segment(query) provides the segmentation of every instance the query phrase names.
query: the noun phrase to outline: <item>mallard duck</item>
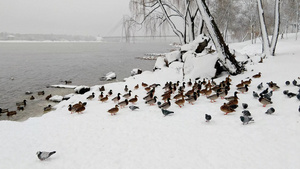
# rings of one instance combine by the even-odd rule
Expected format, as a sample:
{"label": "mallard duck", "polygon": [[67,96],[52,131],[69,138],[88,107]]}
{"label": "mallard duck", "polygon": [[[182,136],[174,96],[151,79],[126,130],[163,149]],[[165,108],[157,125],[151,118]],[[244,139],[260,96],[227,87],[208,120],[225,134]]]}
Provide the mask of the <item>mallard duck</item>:
{"label": "mallard duck", "polygon": [[108,95],[106,95],[106,96],[99,100],[102,102],[106,102],[108,99]]}
{"label": "mallard duck", "polygon": [[156,103],[157,99],[157,97],[155,96],[151,99],[146,101],[145,103],[150,105],[154,105]]}
{"label": "mallard duck", "polygon": [[25,108],[26,106],[27,101],[25,100],[21,101],[23,102],[18,102],[17,101],[16,106],[20,106],[24,105]]}
{"label": "mallard duck", "polygon": [[32,95],[30,98],[30,100],[34,100],[36,98]]}
{"label": "mallard duck", "polygon": [[134,88],[135,90],[139,89],[139,85],[137,84]]}
{"label": "mallard duck", "polygon": [[43,91],[38,91],[38,95],[44,95],[46,93]]}
{"label": "mallard duck", "polygon": [[193,104],[197,99],[197,94],[198,93],[194,92],[193,95],[186,99],[185,100],[189,103],[193,105]]}
{"label": "mallard duck", "polygon": [[217,92],[218,93],[207,96],[207,98],[208,100],[209,98],[211,103],[216,102],[215,100],[219,97],[219,93]]}
{"label": "mallard duck", "polygon": [[147,83],[142,82],[142,86],[145,87],[149,86],[148,85]]}
{"label": "mallard duck", "polygon": [[184,96],[183,93],[179,93],[172,98],[176,100],[176,101]]}
{"label": "mallard duck", "polygon": [[235,91],[234,94],[234,96],[225,97],[225,100],[230,101],[235,99],[239,99],[237,95],[239,92]]}
{"label": "mallard duck", "polygon": [[118,105],[121,107],[119,108],[123,108],[129,104],[127,103],[129,103],[127,99],[126,99],[123,101],[118,103]]}
{"label": "mallard duck", "polygon": [[100,100],[104,97],[103,94],[103,93],[102,91],[98,97],[99,101]]}
{"label": "mallard duck", "polygon": [[103,86],[102,85],[99,89],[99,91],[103,92],[104,90],[105,92],[105,87]]}
{"label": "mallard duck", "polygon": [[240,83],[235,86],[239,88],[244,86],[244,82],[245,81],[241,80],[241,83]]}
{"label": "mallard duck", "polygon": [[224,91],[219,93],[219,97],[222,99],[226,98],[224,97],[227,96],[228,92],[228,91],[226,88]]}
{"label": "mallard duck", "polygon": [[185,102],[184,96],[181,97],[183,98],[176,101],[175,100],[175,104],[177,104],[181,109],[182,105],[183,107]]}
{"label": "mallard duck", "polygon": [[146,101],[147,101],[152,99],[154,95],[151,93],[149,94],[142,99]]}
{"label": "mallard duck", "polygon": [[272,101],[266,98],[262,97],[260,97],[259,100],[260,103],[263,104],[263,107],[266,107],[266,105],[274,103]]}
{"label": "mallard duck", "polygon": [[191,79],[189,79],[189,82],[187,84],[190,88],[192,85]]}
{"label": "mallard duck", "polygon": [[123,95],[124,98],[129,99],[131,96],[131,92],[133,91],[129,90],[129,92]]}
{"label": "mallard duck", "polygon": [[225,103],[220,107],[220,110],[224,112],[226,116],[229,112],[230,113],[235,112],[235,110],[230,107]]}
{"label": "mallard duck", "polygon": [[114,93],[112,92],[114,91],[110,90],[109,89],[108,96],[110,96]]}
{"label": "mallard duck", "polygon": [[92,100],[95,96],[94,92],[91,92],[93,93],[86,98],[88,100]]}
{"label": "mallard duck", "polygon": [[111,114],[112,115],[116,115],[116,114],[119,110],[118,105],[115,105],[115,107],[108,110],[107,112]]}
{"label": "mallard duck", "polygon": [[232,100],[227,103],[225,103],[229,106],[233,105],[237,105],[238,103],[238,99],[234,99]]}
{"label": "mallard duck", "polygon": [[48,94],[50,95],[46,96],[45,100],[49,100],[52,96],[52,94]]}
{"label": "mallard duck", "polygon": [[118,93],[117,96],[112,99],[112,101],[117,102],[119,102],[120,98],[120,93]]}
{"label": "mallard duck", "polygon": [[248,85],[247,84],[243,87],[241,87],[237,88],[237,90],[243,93],[248,92]]}
{"label": "mallard duck", "polygon": [[75,109],[75,112],[80,113],[81,113],[85,110],[85,106],[83,105],[80,106]]}
{"label": "mallard duck", "polygon": [[261,72],[259,72],[259,73],[252,76],[254,78],[260,78],[261,76]]}
{"label": "mallard duck", "polygon": [[244,85],[248,85],[249,87],[250,83],[251,85],[252,79],[247,80],[249,81],[244,81]]}
{"label": "mallard duck", "polygon": [[159,108],[164,109],[168,109],[171,105],[170,98],[167,98],[167,102],[164,103],[160,105],[159,104]]}
{"label": "mallard duck", "polygon": [[134,104],[138,101],[138,98],[137,97],[139,96],[135,95],[136,96],[128,101]]}
{"label": "mallard duck", "polygon": [[44,107],[44,111],[49,111],[53,108],[52,107],[51,105],[46,106],[48,107]]}

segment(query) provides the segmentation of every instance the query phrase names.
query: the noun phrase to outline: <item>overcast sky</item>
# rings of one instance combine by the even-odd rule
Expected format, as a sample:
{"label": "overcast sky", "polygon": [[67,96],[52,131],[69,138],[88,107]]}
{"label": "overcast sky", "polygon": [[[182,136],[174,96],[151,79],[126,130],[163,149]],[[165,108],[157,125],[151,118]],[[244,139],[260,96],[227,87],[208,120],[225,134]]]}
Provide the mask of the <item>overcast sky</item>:
{"label": "overcast sky", "polygon": [[123,15],[129,14],[129,0],[0,0],[0,32],[20,33],[55,34],[84,35],[104,36],[121,35],[121,27]]}

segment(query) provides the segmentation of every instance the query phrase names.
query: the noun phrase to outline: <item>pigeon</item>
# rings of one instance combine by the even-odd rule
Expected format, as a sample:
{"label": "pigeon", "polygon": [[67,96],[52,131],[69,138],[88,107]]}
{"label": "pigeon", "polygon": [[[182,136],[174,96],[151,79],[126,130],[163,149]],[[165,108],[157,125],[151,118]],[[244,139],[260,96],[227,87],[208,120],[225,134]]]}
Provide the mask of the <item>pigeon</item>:
{"label": "pigeon", "polygon": [[263,88],[263,83],[262,82],[256,87],[260,90]]}
{"label": "pigeon", "polygon": [[263,94],[267,94],[268,93],[268,89],[270,88],[267,88],[261,92],[260,95]]}
{"label": "pigeon", "polygon": [[300,112],[300,105],[298,111]]}
{"label": "pigeon", "polygon": [[287,95],[289,92],[289,90],[284,90],[283,93],[285,95]]}
{"label": "pigeon", "polygon": [[300,92],[297,96],[297,99],[300,100]]}
{"label": "pigeon", "polygon": [[257,94],[254,90],[253,92],[253,96],[254,98],[258,98],[259,97],[258,92]]}
{"label": "pigeon", "polygon": [[252,117],[246,116],[240,116],[240,118],[243,123],[243,125],[247,124],[252,121],[254,121]]}
{"label": "pigeon", "polygon": [[290,92],[286,94],[288,95],[287,96],[290,98],[291,98],[297,95],[297,94]]}
{"label": "pigeon", "polygon": [[161,109],[162,113],[166,116],[175,112],[172,111]]}
{"label": "pigeon", "polygon": [[290,85],[290,81],[286,81],[285,83],[287,86]]}
{"label": "pigeon", "polygon": [[207,122],[208,122],[212,119],[211,115],[205,114],[206,123]]}
{"label": "pigeon", "polygon": [[137,109],[140,109],[138,108],[140,107],[136,106],[131,105],[131,106],[128,107],[133,111]]}
{"label": "pigeon", "polygon": [[251,113],[247,110],[243,110],[242,112],[244,116],[251,116]]}
{"label": "pigeon", "polygon": [[249,108],[248,107],[248,104],[246,103],[242,103],[242,107],[245,109]]}
{"label": "pigeon", "polygon": [[296,80],[292,80],[294,81],[292,82],[294,86],[297,86],[297,81]]}
{"label": "pigeon", "polygon": [[275,111],[276,110],[272,107],[270,108],[264,113],[269,114],[273,114]]}
{"label": "pigeon", "polygon": [[43,151],[39,151],[35,154],[37,154],[37,156],[40,160],[44,160],[48,158],[55,153],[56,153],[56,151],[48,152]]}

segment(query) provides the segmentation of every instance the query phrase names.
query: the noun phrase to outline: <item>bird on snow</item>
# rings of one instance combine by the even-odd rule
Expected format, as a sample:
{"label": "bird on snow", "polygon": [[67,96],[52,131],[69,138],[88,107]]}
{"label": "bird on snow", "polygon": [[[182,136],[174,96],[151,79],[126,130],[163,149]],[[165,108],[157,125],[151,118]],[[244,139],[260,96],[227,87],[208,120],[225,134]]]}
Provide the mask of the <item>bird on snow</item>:
{"label": "bird on snow", "polygon": [[137,109],[140,109],[138,108],[140,107],[136,106],[131,105],[131,106],[128,107],[133,111]]}
{"label": "bird on snow", "polygon": [[263,83],[262,82],[256,87],[260,90],[263,88]]}
{"label": "bird on snow", "polygon": [[247,124],[252,121],[254,121],[252,117],[246,116],[240,116],[240,118],[243,123],[243,125]]}
{"label": "bird on snow", "polygon": [[250,111],[246,110],[243,110],[242,112],[244,116],[251,116],[251,115]]}
{"label": "bird on snow", "polygon": [[292,82],[295,87],[297,84],[297,82],[294,78],[293,82]]}
{"label": "bird on snow", "polygon": [[270,91],[267,90],[270,88],[267,88],[261,92],[260,95],[266,94]]}
{"label": "bird on snow", "polygon": [[264,105],[262,106],[265,107],[267,106],[265,105],[272,104],[272,101],[266,98],[262,97],[260,97],[259,100],[260,103]]}
{"label": "bird on snow", "polygon": [[158,106],[159,108],[167,110],[165,109],[168,109],[171,105],[170,98],[167,98],[167,102],[164,103]]}
{"label": "bird on snow", "polygon": [[115,105],[115,107],[108,110],[107,112],[112,114],[110,115],[116,115],[116,114],[119,110],[118,105]]}
{"label": "bird on snow", "polygon": [[36,154],[37,156],[40,160],[44,160],[48,158],[54,154],[56,153],[56,151],[48,152],[42,151],[38,151]]}
{"label": "bird on snow", "polygon": [[264,113],[269,114],[273,114],[275,111],[276,110],[272,107],[270,108]]}
{"label": "bird on snow", "polygon": [[245,109],[249,108],[248,107],[248,104],[246,103],[242,103],[242,107]]}
{"label": "bird on snow", "polygon": [[235,91],[234,94],[234,96],[225,97],[226,100],[229,101],[239,99],[237,95],[239,92]]}
{"label": "bird on snow", "polygon": [[175,112],[172,111],[161,109],[162,113],[166,116]]}
{"label": "bird on snow", "polygon": [[286,81],[285,83],[287,86],[290,85],[290,81]]}
{"label": "bird on snow", "polygon": [[208,122],[212,119],[211,115],[205,114],[206,123],[207,122]]}
{"label": "bird on snow", "polygon": [[259,97],[258,92],[257,94],[254,90],[253,92],[253,96],[254,98],[258,98]]}
{"label": "bird on snow", "polygon": [[286,94],[288,95],[287,96],[290,98],[291,98],[297,95],[297,94],[290,92]]}
{"label": "bird on snow", "polygon": [[261,76],[261,72],[259,72],[259,73],[252,76],[254,78],[260,78]]}
{"label": "bird on snow", "polygon": [[287,95],[289,92],[289,90],[284,90],[283,93],[285,95]]}
{"label": "bird on snow", "polygon": [[300,92],[297,96],[297,99],[300,100]]}
{"label": "bird on snow", "polygon": [[90,94],[86,99],[91,100],[95,97],[94,91],[91,96]]}
{"label": "bird on snow", "polygon": [[237,90],[243,93],[247,92],[248,90],[248,84],[247,84],[243,87],[238,87]]}

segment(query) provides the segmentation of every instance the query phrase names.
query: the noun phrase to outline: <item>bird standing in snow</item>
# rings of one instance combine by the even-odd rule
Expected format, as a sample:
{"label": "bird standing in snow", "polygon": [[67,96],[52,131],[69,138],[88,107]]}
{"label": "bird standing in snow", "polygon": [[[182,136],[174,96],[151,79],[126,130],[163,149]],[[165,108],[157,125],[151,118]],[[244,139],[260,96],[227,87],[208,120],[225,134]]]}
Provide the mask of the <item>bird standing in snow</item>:
{"label": "bird standing in snow", "polygon": [[257,86],[258,90],[261,90],[263,87],[263,83],[262,82]]}
{"label": "bird standing in snow", "polygon": [[272,107],[270,108],[264,113],[269,114],[273,114],[275,111],[276,110]]}
{"label": "bird standing in snow", "polygon": [[165,109],[161,109],[162,113],[166,116],[175,112],[172,111],[166,110]]}
{"label": "bird standing in snow", "polygon": [[48,152],[43,151],[39,151],[36,153],[37,157],[41,160],[44,160],[48,158],[52,155],[56,153],[56,151]]}
{"label": "bird standing in snow", "polygon": [[207,122],[208,122],[212,119],[211,115],[205,114],[206,123]]}
{"label": "bird standing in snow", "polygon": [[133,111],[137,109],[140,109],[138,108],[140,107],[136,106],[131,105],[131,106],[128,107]]}
{"label": "bird standing in snow", "polygon": [[240,118],[243,123],[243,125],[247,124],[252,121],[254,121],[252,117],[246,116],[240,116]]}

